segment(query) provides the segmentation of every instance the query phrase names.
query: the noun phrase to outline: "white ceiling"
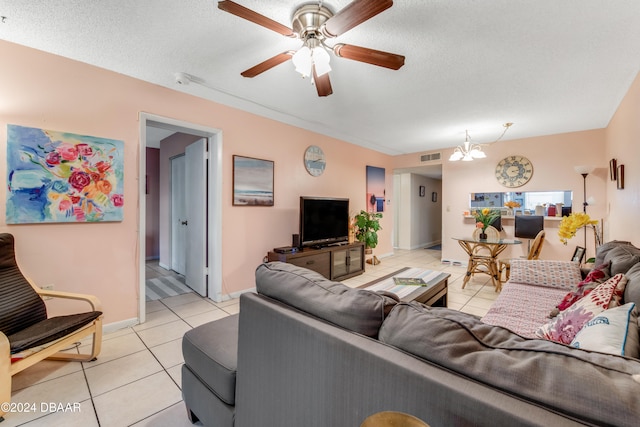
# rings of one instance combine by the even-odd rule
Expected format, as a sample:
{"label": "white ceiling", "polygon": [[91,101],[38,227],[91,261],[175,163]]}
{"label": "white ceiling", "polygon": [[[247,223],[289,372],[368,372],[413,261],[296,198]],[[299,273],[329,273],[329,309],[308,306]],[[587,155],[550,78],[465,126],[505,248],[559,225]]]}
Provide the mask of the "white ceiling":
{"label": "white ceiling", "polygon": [[[640,0],[397,0],[392,7],[337,38],[330,40],[406,55],[405,67],[394,71],[333,56],[331,78],[334,94],[320,99],[308,80],[302,80],[288,61],[252,79],[242,78],[239,73],[281,52],[299,47],[300,43],[218,9],[216,0],[32,0],[28,1],[0,0],[0,15],[7,17],[0,25],[0,38],[77,60],[242,109],[390,154],[412,153],[455,146],[463,141],[466,128],[475,142],[491,142],[499,136],[504,122],[515,122],[504,140],[605,127],[640,69]],[[301,2],[282,0],[235,0],[238,3],[290,27],[292,13]],[[175,73],[186,72],[204,84],[177,85]],[[322,3],[336,12],[349,4],[350,0],[327,0]]]}

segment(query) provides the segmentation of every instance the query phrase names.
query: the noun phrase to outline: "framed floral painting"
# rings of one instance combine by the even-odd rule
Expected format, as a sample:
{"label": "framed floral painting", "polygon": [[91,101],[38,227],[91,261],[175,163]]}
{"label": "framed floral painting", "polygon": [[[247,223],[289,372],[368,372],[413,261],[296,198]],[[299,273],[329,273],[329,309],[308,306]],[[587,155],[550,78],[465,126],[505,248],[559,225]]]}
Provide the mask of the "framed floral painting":
{"label": "framed floral painting", "polygon": [[123,219],[123,171],[123,141],[13,125],[7,125],[7,183],[6,224],[119,221]]}

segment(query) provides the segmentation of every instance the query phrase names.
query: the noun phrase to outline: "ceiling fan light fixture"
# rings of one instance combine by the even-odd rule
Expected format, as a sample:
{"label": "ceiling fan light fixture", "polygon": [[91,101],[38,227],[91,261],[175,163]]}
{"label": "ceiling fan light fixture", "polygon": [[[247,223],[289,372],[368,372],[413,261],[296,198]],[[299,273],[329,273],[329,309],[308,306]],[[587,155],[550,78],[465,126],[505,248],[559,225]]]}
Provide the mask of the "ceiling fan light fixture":
{"label": "ceiling fan light fixture", "polygon": [[312,60],[315,67],[316,74],[319,76],[323,75],[331,71],[330,62],[330,56],[326,50],[321,46],[316,46],[312,51]]}
{"label": "ceiling fan light fixture", "polygon": [[296,71],[300,73],[305,78],[310,76],[311,74],[313,62],[312,61],[311,51],[306,45],[301,48],[293,55],[292,60]]}

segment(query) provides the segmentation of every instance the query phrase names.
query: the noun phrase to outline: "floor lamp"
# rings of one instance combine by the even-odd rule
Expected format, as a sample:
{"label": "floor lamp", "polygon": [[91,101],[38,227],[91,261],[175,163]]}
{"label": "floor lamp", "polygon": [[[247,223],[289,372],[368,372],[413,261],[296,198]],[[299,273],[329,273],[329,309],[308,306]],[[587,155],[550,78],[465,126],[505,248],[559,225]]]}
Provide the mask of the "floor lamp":
{"label": "floor lamp", "polygon": [[[574,166],[575,171],[583,177],[583,212],[586,213],[586,209],[589,204],[587,200],[586,185],[586,179],[589,174],[596,168],[590,165],[583,165],[579,166]],[[584,235],[584,246],[586,252],[587,244],[587,230],[585,226]]]}

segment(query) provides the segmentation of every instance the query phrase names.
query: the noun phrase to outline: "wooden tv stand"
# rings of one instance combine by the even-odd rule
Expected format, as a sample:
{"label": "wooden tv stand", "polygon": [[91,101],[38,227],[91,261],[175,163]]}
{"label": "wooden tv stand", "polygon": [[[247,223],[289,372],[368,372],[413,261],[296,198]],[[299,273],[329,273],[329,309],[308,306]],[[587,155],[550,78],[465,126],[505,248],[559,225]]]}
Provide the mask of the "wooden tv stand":
{"label": "wooden tv stand", "polygon": [[306,248],[295,253],[279,253],[270,251],[267,258],[269,262],[274,261],[278,261],[285,262],[310,269],[319,273],[328,279],[338,281],[346,279],[362,274],[365,268],[365,261],[364,252],[365,246],[363,242],[354,242],[356,243],[325,247],[318,249]]}

